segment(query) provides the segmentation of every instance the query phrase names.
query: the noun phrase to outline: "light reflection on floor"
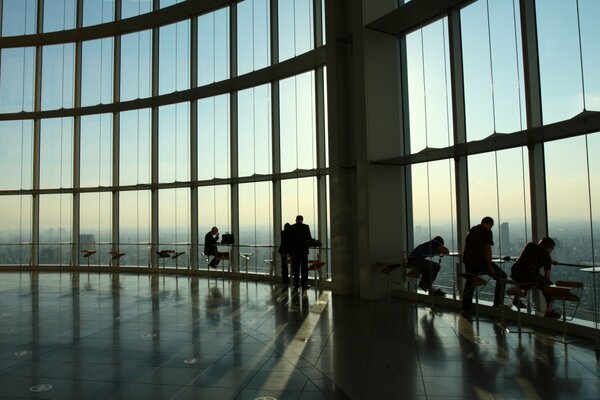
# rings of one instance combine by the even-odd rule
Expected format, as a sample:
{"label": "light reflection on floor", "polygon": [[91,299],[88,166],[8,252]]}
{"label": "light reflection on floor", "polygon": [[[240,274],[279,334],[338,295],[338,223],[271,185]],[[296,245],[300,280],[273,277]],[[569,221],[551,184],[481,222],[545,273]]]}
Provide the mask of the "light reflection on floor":
{"label": "light reflection on floor", "polygon": [[591,341],[564,345],[547,340],[546,334],[522,335],[508,334],[490,322],[480,322],[479,326],[451,311],[438,310],[437,315],[403,300],[369,301],[312,290],[305,297],[277,284],[204,278],[118,274],[22,273],[1,273],[0,290],[0,398],[89,399],[255,399],[261,397],[284,399],[593,399],[600,399],[600,365]]}

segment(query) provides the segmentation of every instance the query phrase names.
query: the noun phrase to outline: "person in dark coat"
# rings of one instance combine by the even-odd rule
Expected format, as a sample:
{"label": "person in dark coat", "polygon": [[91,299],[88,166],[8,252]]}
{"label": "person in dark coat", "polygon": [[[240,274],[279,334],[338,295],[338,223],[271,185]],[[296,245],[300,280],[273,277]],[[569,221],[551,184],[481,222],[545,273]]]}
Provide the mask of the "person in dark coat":
{"label": "person in dark coat", "polygon": [[281,232],[281,242],[278,251],[280,255],[281,259],[281,265],[282,283],[286,285],[290,283],[288,268],[288,255],[290,255],[290,236],[291,226],[289,223],[285,223],[284,228]]}
{"label": "person in dark coat", "polygon": [[295,289],[298,289],[300,284],[303,290],[308,289],[308,264],[309,242],[312,238],[309,226],[303,223],[303,216],[299,215],[296,218],[296,223],[290,227],[290,254],[292,258],[292,272]]}
{"label": "person in dark coat", "polygon": [[212,227],[211,231],[206,234],[204,240],[204,254],[207,256],[214,256],[208,265],[212,268],[217,268],[219,261],[216,256],[218,252],[217,250],[217,246],[219,239],[219,232],[217,227]]}

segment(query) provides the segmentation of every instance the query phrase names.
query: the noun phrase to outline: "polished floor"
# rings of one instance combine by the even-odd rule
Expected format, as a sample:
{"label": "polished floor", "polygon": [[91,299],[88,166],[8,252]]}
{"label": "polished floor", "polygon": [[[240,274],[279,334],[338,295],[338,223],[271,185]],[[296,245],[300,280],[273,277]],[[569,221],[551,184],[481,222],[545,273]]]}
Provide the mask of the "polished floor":
{"label": "polished floor", "polygon": [[600,399],[600,362],[593,343],[584,341],[565,345],[548,340],[548,334],[516,335],[483,320],[479,326],[449,310],[432,311],[401,300],[367,301],[310,289],[307,296],[298,295],[286,287],[265,282],[232,281],[212,278],[107,274],[33,273],[1,273],[0,278],[0,399],[75,399],[483,399]]}

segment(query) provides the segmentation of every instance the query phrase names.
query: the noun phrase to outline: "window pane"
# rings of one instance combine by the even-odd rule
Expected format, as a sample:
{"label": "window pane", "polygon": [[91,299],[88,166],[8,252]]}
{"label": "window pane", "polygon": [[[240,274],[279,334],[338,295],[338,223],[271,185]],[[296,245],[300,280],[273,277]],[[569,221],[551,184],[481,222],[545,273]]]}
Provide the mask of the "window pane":
{"label": "window pane", "polygon": [[159,33],[160,38],[159,43],[159,94],[171,93],[177,91],[189,89],[190,67],[190,26],[189,21],[185,21],[165,26],[160,28]]}
{"label": "window pane", "polygon": [[120,179],[120,185],[132,185],[137,184],[150,183],[151,179],[151,112],[148,108],[120,113],[120,169],[119,173]]}
{"label": "window pane", "polygon": [[186,251],[190,241],[190,190],[187,188],[179,189],[167,189],[159,191],[159,249],[170,249],[178,251]]}
{"label": "window pane", "polygon": [[213,226],[217,226],[222,234],[231,230],[230,219],[231,211],[230,192],[230,187],[227,185],[219,185],[217,186],[198,187],[198,191],[199,205],[198,205],[200,246],[202,246],[204,236]]}
{"label": "window pane", "polygon": [[61,119],[45,119],[41,121],[40,144],[40,186],[42,189],[47,188],[68,188],[72,187],[73,170],[73,118],[63,118]]}
{"label": "window pane", "polygon": [[92,264],[99,264],[107,265],[110,259],[109,252],[111,251],[112,233],[112,194],[108,192],[106,193],[82,193],[80,196],[80,250],[90,250],[98,252],[89,259],[83,258],[80,252],[79,264],[87,264],[88,260]]}
{"label": "window pane", "polygon": [[214,12],[200,16],[198,19],[198,86],[204,85],[223,80],[229,78],[229,72],[230,68],[229,59],[229,8],[224,8]]}
{"label": "window pane", "polygon": [[82,106],[88,106],[102,103],[107,104],[112,102],[113,94],[113,38],[109,38],[93,41],[83,42],[82,49],[82,87],[81,100]]}
{"label": "window pane", "polygon": [[528,153],[526,148],[516,148],[497,152],[497,170],[499,207],[498,235],[495,239],[495,247],[499,255],[517,257],[525,246],[532,238],[531,229],[531,214]]}
{"label": "window pane", "polygon": [[519,148],[471,156],[468,159],[469,179],[469,194],[470,226],[478,225],[484,216],[491,216],[495,222],[493,229],[494,239],[494,245],[492,249],[494,256],[518,256],[526,243],[531,240],[530,223],[529,182],[528,177],[528,159],[524,150]]}
{"label": "window pane", "polygon": [[121,100],[124,101],[149,97],[151,93],[152,61],[152,33],[151,30],[135,33],[122,36],[121,47]]}
{"label": "window pane", "polygon": [[15,36],[19,35],[32,34],[36,32],[37,4],[37,0],[3,0],[2,5],[2,36]]}
{"label": "window pane", "polygon": [[453,144],[451,99],[450,80],[449,74],[450,70],[448,62],[447,21],[444,19],[427,26],[406,36],[408,80],[408,97],[410,121],[410,151],[414,153],[422,150],[427,147],[446,147]]}
{"label": "window pane", "polygon": [[76,0],[44,0],[43,23],[43,32],[51,32],[76,28]]}
{"label": "window pane", "polygon": [[171,6],[182,2],[187,0],[160,0],[160,8],[163,8]]}
{"label": "window pane", "polygon": [[238,170],[240,176],[247,176],[255,174],[269,174],[272,170],[272,160],[271,153],[272,149],[271,130],[271,104],[270,85],[265,85],[241,91],[238,94],[238,145],[239,153],[238,157],[239,165]]}
{"label": "window pane", "polygon": [[152,0],[122,0],[122,17],[123,19],[131,17],[140,15],[152,11]]}
{"label": "window pane", "polygon": [[122,258],[121,265],[125,263],[129,265],[140,266],[148,266],[150,258],[151,224],[151,195],[150,191],[128,191],[126,192],[121,192],[119,196],[120,209],[119,216],[119,251],[127,254]]}
{"label": "window pane", "polygon": [[547,124],[570,118],[583,111],[583,104],[580,55],[579,48],[579,35],[576,4],[575,0],[545,0],[536,2],[536,17],[538,40],[543,122]]}
{"label": "window pane", "polygon": [[207,180],[215,178],[226,178],[230,177],[230,132],[229,95],[225,94],[220,96],[198,100],[198,180]]}
{"label": "window pane", "polygon": [[83,26],[90,26],[110,22],[114,20],[115,0],[83,0]]}
{"label": "window pane", "polygon": [[[523,82],[523,73],[519,5],[517,0],[509,1],[479,1],[461,11],[461,23],[463,46],[463,55],[467,140],[480,140],[496,132],[512,132],[524,129],[526,115]],[[489,4],[489,20],[487,6]]]}
{"label": "window pane", "polygon": [[316,178],[303,178],[299,179],[290,179],[282,180],[281,185],[281,191],[282,223],[288,222],[291,224],[295,223],[295,219],[298,214],[304,216],[304,223],[310,226],[311,233],[315,238],[319,237],[317,215],[318,217],[317,188]]}
{"label": "window pane", "polygon": [[81,119],[81,150],[80,183],[82,187],[112,186],[112,114],[103,114],[101,115],[83,116]]}
{"label": "window pane", "polygon": [[584,136],[580,137],[551,142],[544,144],[545,158],[548,219],[548,228],[550,236],[554,238],[557,244],[553,255],[554,259],[570,262],[587,262],[591,261],[593,245],[591,240],[590,221],[590,210],[588,176],[586,161],[586,140]]}
{"label": "window pane", "polygon": [[71,265],[70,255],[72,239],[72,202],[73,196],[70,194],[55,194],[51,195],[40,195],[39,239],[39,264],[52,264]]}
{"label": "window pane", "polygon": [[280,81],[280,110],[281,114],[280,123],[281,172],[288,172],[300,169],[316,169],[316,141],[314,85],[314,73],[310,72]]}
{"label": "window pane", "polygon": [[33,121],[4,121],[0,123],[0,172],[0,190],[32,189],[33,137]]}
{"label": "window pane", "polygon": [[16,48],[14,49],[2,49],[0,57],[1,61],[0,80],[0,111],[4,113],[26,111],[33,111],[35,66],[35,48]]}
{"label": "window pane", "polygon": [[246,0],[241,2],[237,3],[238,11],[238,74],[240,75],[260,69],[270,65],[270,33],[269,0]]}
{"label": "window pane", "polygon": [[273,242],[272,221],[272,186],[271,182],[261,182],[259,183],[240,184],[239,189],[240,206],[239,215],[239,235],[240,253],[252,253],[253,255],[251,259],[242,263],[245,272],[246,264],[248,267],[248,272],[253,272],[264,271],[266,267],[264,260],[272,259],[272,247]]}
{"label": "window pane", "polygon": [[47,46],[43,48],[42,85],[41,105],[43,110],[65,108],[73,108],[74,82],[74,44],[59,45]]}
{"label": "window pane", "polygon": [[3,225],[2,232],[0,232],[0,263],[5,264],[30,264],[31,240],[31,230],[32,200],[31,196],[0,196],[0,219]]}
{"label": "window pane", "polygon": [[[231,195],[229,185],[220,185],[216,186],[198,187],[198,235],[199,239],[198,248],[198,253],[203,253],[204,249],[204,237],[211,229],[214,225],[218,228],[221,235],[226,232],[231,232]],[[219,251],[226,251],[224,248]],[[239,244],[239,237],[237,241]]]}
{"label": "window pane", "polygon": [[[448,160],[411,165],[413,222],[413,237],[414,247],[430,240],[436,236],[441,236],[444,240],[444,245],[452,251],[460,251],[457,247],[455,196],[454,189],[455,185],[453,161]],[[444,258],[442,268],[436,280],[435,285],[445,288],[454,288],[454,264],[456,260],[449,258]]]}
{"label": "window pane", "polygon": [[190,181],[190,158],[189,145],[190,141],[189,130],[189,103],[182,103],[159,108],[159,182]]}
{"label": "window pane", "polygon": [[278,2],[279,61],[285,60],[312,50],[314,41],[313,34],[314,26],[312,0],[298,0],[294,1],[280,0]]}

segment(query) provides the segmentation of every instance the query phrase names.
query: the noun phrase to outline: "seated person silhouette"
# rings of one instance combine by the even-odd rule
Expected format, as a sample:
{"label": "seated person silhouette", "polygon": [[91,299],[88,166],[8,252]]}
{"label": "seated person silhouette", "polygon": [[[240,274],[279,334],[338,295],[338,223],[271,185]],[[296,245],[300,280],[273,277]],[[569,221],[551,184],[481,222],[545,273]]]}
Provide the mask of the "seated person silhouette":
{"label": "seated person silhouette", "polygon": [[419,286],[422,290],[426,291],[431,295],[444,296],[446,293],[440,288],[433,290],[432,286],[441,267],[439,263],[427,259],[428,256],[449,254],[449,249],[444,246],[444,241],[441,236],[437,236],[430,240],[419,245],[409,254],[408,261],[408,265],[416,268],[421,274]]}
{"label": "seated person silhouette", "polygon": [[217,227],[212,227],[211,231],[206,234],[204,240],[204,254],[207,256],[213,256],[212,260],[207,264],[212,268],[217,268],[218,262],[219,264],[219,259],[216,257],[218,253],[217,249],[217,245],[219,240],[219,232]]}

